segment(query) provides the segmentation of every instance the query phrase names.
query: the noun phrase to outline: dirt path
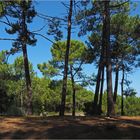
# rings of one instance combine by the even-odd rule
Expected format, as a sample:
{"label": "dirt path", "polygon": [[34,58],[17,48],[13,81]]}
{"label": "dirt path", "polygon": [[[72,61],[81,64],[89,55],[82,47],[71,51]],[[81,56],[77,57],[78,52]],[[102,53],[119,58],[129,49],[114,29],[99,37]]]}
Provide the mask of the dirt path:
{"label": "dirt path", "polygon": [[68,117],[62,117],[64,118],[54,117],[41,118],[35,117],[26,118],[20,117],[0,117],[0,139],[31,139],[60,139],[70,138],[68,139],[75,138],[79,138],[79,139],[83,138],[87,139],[88,138],[98,138],[102,139],[113,138],[113,139],[117,138],[130,139],[135,138],[140,139],[140,117],[119,117],[115,118],[97,117],[74,117],[76,118]]}

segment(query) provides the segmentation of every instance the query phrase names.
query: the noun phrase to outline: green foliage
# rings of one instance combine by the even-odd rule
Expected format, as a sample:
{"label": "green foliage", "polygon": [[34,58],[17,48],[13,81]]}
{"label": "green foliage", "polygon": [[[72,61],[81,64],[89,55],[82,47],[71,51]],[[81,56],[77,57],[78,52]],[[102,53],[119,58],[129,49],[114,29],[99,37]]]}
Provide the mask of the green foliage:
{"label": "green foliage", "polygon": [[[85,57],[88,57],[87,50],[87,48],[84,43],[76,40],[71,40],[71,45],[69,55],[69,59],[68,74],[70,78],[72,73],[74,80],[80,81],[83,86],[86,86],[90,84],[92,84],[95,82],[90,82],[93,80],[94,76],[92,76],[88,77],[87,75],[82,72],[83,68],[82,65],[88,62],[85,59]],[[51,78],[55,76],[61,76],[63,75],[65,55],[66,47],[66,41],[59,41],[55,43],[54,43],[51,49],[52,55],[52,60],[47,63],[39,64],[38,65],[39,70],[41,71],[44,77],[49,77]],[[70,68],[71,66],[71,70]]]}
{"label": "green foliage", "polygon": [[[71,40],[71,45],[69,55],[69,63],[72,64],[73,64],[79,61],[83,61],[82,60],[85,54],[86,49],[86,45],[85,47],[84,43],[81,42],[76,40]],[[66,41],[59,41],[54,44],[53,45],[51,50],[53,59],[56,63],[57,62],[63,63],[61,65],[63,64],[65,56],[66,46]]]}
{"label": "green foliage", "polygon": [[49,35],[53,35],[56,42],[57,41],[61,40],[62,37],[63,39],[63,32],[60,30],[61,26],[61,21],[57,18],[54,17],[54,18],[51,19],[53,20],[49,20],[48,27],[49,25],[49,29],[47,33]]}
{"label": "green foliage", "polygon": [[54,67],[54,66],[49,63],[42,63],[44,64],[39,64],[37,65],[39,70],[41,71],[44,77],[48,77],[47,76],[49,77],[53,77],[58,74],[59,71],[55,68]]}
{"label": "green foliage", "polygon": [[8,105],[8,103],[7,105],[9,98],[8,100],[8,96],[6,92],[4,87],[3,86],[2,88],[0,84],[0,111],[1,114],[7,111]]}
{"label": "green foliage", "polygon": [[40,114],[41,112],[48,111],[46,112],[52,111],[56,111],[56,109],[59,104],[59,95],[58,93],[56,94],[53,89],[50,88],[51,81],[50,79],[40,78],[35,77],[32,81],[33,93],[33,108],[35,113]]}
{"label": "green foliage", "polygon": [[92,101],[94,96],[94,94],[90,91],[85,90],[87,89],[83,89],[82,87],[80,88],[79,89],[76,94],[76,100],[77,110],[82,111],[84,110],[84,104]]}
{"label": "green foliage", "polygon": [[25,113],[21,108],[14,105],[10,105],[12,106],[8,107],[6,114],[6,115],[13,116],[24,116],[25,114]]}
{"label": "green foliage", "polygon": [[84,103],[84,107],[83,111],[85,114],[86,115],[92,115],[93,113],[93,101],[89,102]]}
{"label": "green foliage", "polygon": [[[12,47],[9,53],[11,54],[15,54],[16,52],[21,51],[23,43],[30,45],[35,45],[36,41],[35,36],[32,32],[30,32],[27,26],[27,24],[31,23],[33,19],[36,15],[35,9],[34,8],[32,4],[32,1],[26,1],[19,0],[15,1],[6,1],[4,2],[6,5],[5,9],[6,13],[7,16],[14,19],[15,20],[8,20],[8,22],[9,28],[5,28],[5,31],[9,34],[17,34],[17,41],[16,41],[12,43]],[[23,24],[26,24],[25,27],[26,28],[20,27],[24,25]],[[23,23],[23,19],[25,21],[25,23]],[[26,18],[24,19],[22,18]]]}
{"label": "green foliage", "polygon": [[[1,93],[1,104],[1,110],[8,115],[23,115],[25,114],[26,100],[27,100],[26,93],[26,88],[24,78],[23,58],[21,57],[17,57],[14,62],[13,64],[6,64],[5,68],[5,64],[1,64],[1,67],[4,67],[4,71],[6,72],[7,78],[2,80],[0,83],[0,86],[2,90]],[[61,93],[62,81],[60,81],[52,80],[46,77],[42,78],[37,78],[33,73],[32,77],[32,87],[33,95],[32,99],[33,109],[33,113],[38,115],[44,112],[58,112],[59,110],[60,101]],[[90,101],[93,97],[93,96],[92,92],[88,91],[80,86],[81,85],[76,85],[76,91],[77,89],[76,96],[76,110],[78,111],[82,111],[84,107],[84,103]],[[71,81],[68,81],[68,87],[66,103],[66,111],[67,111],[71,112],[72,102],[72,90]],[[32,69],[32,65],[30,62],[30,68],[32,74],[33,72],[34,73]],[[11,73],[8,76],[7,73]],[[3,71],[0,72],[3,73]],[[12,77],[17,77],[15,78]],[[2,93],[3,90],[3,95]],[[4,103],[6,102],[7,104]]]}
{"label": "green foliage", "polygon": [[[124,100],[124,114],[127,116],[136,116],[140,115],[140,106],[139,108],[140,102],[140,98],[135,96],[128,96],[130,97],[125,97]],[[89,101],[91,102],[85,102],[84,106],[85,106],[83,110],[84,111],[86,115],[92,115],[93,105],[93,101]],[[107,99],[107,94],[108,93],[104,92],[102,100],[102,114],[105,115],[106,115],[107,107],[107,102],[106,97]],[[117,99],[115,106],[116,115],[121,115],[121,96],[119,95],[118,94]]]}
{"label": "green foliage", "polygon": [[138,97],[133,96],[125,98],[124,103],[124,111],[125,115],[133,116],[140,115],[140,106],[139,108],[140,102],[140,98]]}
{"label": "green foliage", "polygon": [[[16,78],[20,79],[24,79],[25,75],[24,64],[24,60],[22,56],[18,57],[17,57],[14,62],[13,65],[13,72],[16,77]],[[30,75],[33,76],[34,75],[33,66],[29,61],[29,63]]]}

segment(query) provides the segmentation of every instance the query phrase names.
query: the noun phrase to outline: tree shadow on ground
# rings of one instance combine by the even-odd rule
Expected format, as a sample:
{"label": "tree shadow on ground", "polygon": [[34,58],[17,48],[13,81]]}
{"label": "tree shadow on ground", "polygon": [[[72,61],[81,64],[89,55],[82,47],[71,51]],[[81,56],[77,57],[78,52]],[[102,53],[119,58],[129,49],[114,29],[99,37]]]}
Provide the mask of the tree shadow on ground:
{"label": "tree shadow on ground", "polygon": [[140,127],[140,121],[137,120],[127,119],[116,117],[113,118],[117,120],[117,122],[121,122],[135,125],[139,125]]}
{"label": "tree shadow on ground", "polygon": [[70,124],[68,125],[55,127],[48,129],[47,134],[48,132],[48,138],[53,139],[129,139],[140,138],[140,128],[139,128],[132,126],[127,127],[123,128],[121,128],[117,126],[118,124],[107,122],[108,123],[95,124],[91,125],[83,124]]}
{"label": "tree shadow on ground", "polygon": [[76,118],[68,117],[62,117],[64,118],[56,117],[49,117],[45,118],[27,117],[29,118],[24,118],[21,120],[19,119],[18,121],[14,120],[14,122],[12,119],[6,122],[9,126],[10,124],[10,129],[5,130],[7,131],[1,131],[4,130],[4,126],[0,126],[1,130],[0,135],[0,139],[94,139],[92,138],[99,139],[139,139],[140,137],[140,132],[139,121],[127,120],[123,120],[118,118],[110,119],[105,118],[101,117],[74,117]]}

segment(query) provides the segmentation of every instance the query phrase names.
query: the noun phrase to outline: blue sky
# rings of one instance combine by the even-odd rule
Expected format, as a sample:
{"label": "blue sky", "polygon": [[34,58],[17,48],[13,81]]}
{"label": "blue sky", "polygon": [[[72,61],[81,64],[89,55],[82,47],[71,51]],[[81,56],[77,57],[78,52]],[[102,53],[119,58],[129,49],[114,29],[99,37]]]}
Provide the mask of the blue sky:
{"label": "blue sky", "polygon": [[[41,75],[41,74],[37,68],[37,64],[41,63],[46,62],[51,59],[51,55],[50,50],[52,43],[46,40],[41,37],[37,37],[38,41],[36,45],[37,46],[29,46],[28,48],[28,52],[29,60],[33,63],[34,69],[38,74],[40,77]],[[47,0],[41,1],[40,0],[35,2],[35,5],[37,12],[53,16],[57,16],[61,17],[64,15],[66,15],[66,10],[64,6],[62,5],[60,1],[51,0],[49,1]],[[140,88],[139,84],[140,80],[139,81],[140,75],[140,69],[136,69],[138,70],[134,70],[134,71],[130,76],[129,74],[129,79],[133,81],[131,85],[131,87],[135,88],[138,93],[138,96],[140,96]],[[33,23],[30,28],[32,29],[30,30],[36,30],[41,28],[45,23],[44,21],[37,17],[37,18],[34,19]],[[0,51],[3,50],[8,50],[10,49],[12,45],[11,41],[0,41]],[[85,72],[89,74],[94,73],[96,74],[97,70],[95,68],[93,64],[92,65],[88,65],[84,66]],[[7,38],[13,38],[13,37],[6,34],[4,30],[5,28],[6,27],[2,24],[0,24],[0,37],[2,38],[6,37]],[[87,36],[79,38],[77,35],[78,31],[78,29],[79,28],[75,29],[73,34],[72,35],[72,39],[77,39],[83,41],[85,41]],[[19,53],[9,57],[9,63],[13,63],[14,59],[18,56],[22,55],[22,53]],[[140,6],[140,2],[136,1],[138,2],[138,6],[135,11],[132,11],[131,14],[133,15],[140,14],[140,10],[139,12]],[[45,35],[49,38],[53,40],[53,37],[49,36],[47,36],[46,31],[47,33],[47,29],[42,32],[41,33]],[[64,35],[64,41],[66,38],[66,36],[65,37]],[[65,35],[66,35],[66,31],[65,30]]]}

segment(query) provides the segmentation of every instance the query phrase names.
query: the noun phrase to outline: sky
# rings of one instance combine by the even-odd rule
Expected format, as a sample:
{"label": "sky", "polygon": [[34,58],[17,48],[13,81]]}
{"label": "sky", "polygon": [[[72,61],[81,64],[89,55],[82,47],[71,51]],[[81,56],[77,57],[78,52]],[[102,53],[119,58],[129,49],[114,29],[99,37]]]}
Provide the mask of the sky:
{"label": "sky", "polygon": [[[33,64],[35,72],[37,72],[37,75],[41,77],[41,73],[40,72],[37,68],[37,64],[43,63],[44,62],[48,62],[46,61],[51,60],[51,54],[50,49],[52,45],[52,43],[48,41],[41,37],[37,36],[36,35],[37,41],[38,39],[36,46],[28,46],[28,53],[29,61]],[[62,17],[66,15],[66,9],[61,3],[61,1],[49,0],[39,0],[34,3],[37,12],[44,14],[50,15],[51,16],[55,16]],[[140,97],[140,83],[139,85],[140,79],[139,81],[140,75],[140,68],[136,69],[138,70],[134,70],[132,74],[128,76],[129,80],[133,81],[131,85],[138,93],[138,94],[136,95]],[[39,29],[45,24],[44,20],[40,19],[41,18],[36,17],[30,27],[31,31]],[[0,51],[3,50],[9,50],[12,46],[12,45],[11,41],[0,41]],[[95,68],[94,64],[90,64],[92,65],[88,65],[84,66],[84,72],[88,74],[97,73],[97,71]],[[12,34],[12,36],[6,34],[5,31],[5,25],[1,24],[0,25],[0,38],[14,38]],[[72,39],[80,40],[84,42],[87,38],[86,36],[80,38],[77,36],[78,30],[78,28],[75,28],[73,33],[72,34]],[[131,12],[131,15],[135,15],[140,14],[140,1],[136,1],[138,4],[136,10]],[[9,63],[13,63],[15,58],[22,55],[22,53],[18,53],[9,57]],[[45,31],[44,29],[42,32],[39,33],[43,34],[50,39],[53,40],[53,37],[46,34],[47,30],[47,27]],[[65,35],[63,39],[66,40],[66,30],[63,30]],[[67,2],[69,1],[65,1],[63,2]],[[93,89],[94,91],[94,86]]]}

